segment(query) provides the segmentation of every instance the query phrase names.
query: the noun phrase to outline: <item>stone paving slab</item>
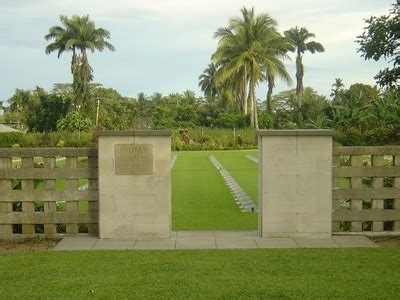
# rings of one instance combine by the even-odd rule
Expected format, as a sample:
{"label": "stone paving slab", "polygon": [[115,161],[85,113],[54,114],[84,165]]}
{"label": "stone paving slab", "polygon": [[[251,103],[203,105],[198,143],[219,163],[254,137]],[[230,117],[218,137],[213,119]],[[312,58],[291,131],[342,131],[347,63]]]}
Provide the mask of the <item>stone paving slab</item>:
{"label": "stone paving slab", "polygon": [[333,236],[332,239],[342,247],[378,247],[378,245],[371,241],[371,240],[364,236]]}
{"label": "stone paving slab", "polygon": [[65,237],[54,249],[55,251],[86,250],[164,250],[187,249],[226,249],[285,248],[327,248],[350,247],[377,247],[379,246],[363,236],[334,236],[331,238],[261,238],[258,231],[178,231],[171,234],[172,238],[168,239],[151,240],[101,239],[91,236]]}
{"label": "stone paving slab", "polygon": [[134,247],[134,250],[171,250],[175,249],[176,245],[176,240],[174,239],[163,239],[161,240],[139,240]]}
{"label": "stone paving slab", "polygon": [[257,244],[254,237],[250,236],[251,237],[238,236],[240,237],[221,238],[217,238],[216,241],[217,249],[251,249],[258,248]]}
{"label": "stone paving slab", "polygon": [[256,238],[255,240],[257,244],[258,248],[297,248],[299,247],[297,243],[292,239],[294,238]]}
{"label": "stone paving slab", "polygon": [[98,240],[98,238],[97,237],[89,236],[86,236],[82,237],[66,237],[58,243],[54,249],[55,251],[72,250],[91,250],[95,244]]}
{"label": "stone paving slab", "polygon": [[338,245],[332,238],[294,238],[294,240],[298,245],[301,248],[335,248],[339,247],[339,243]]}
{"label": "stone paving slab", "polygon": [[133,242],[132,245],[94,245],[92,249],[90,250],[132,250],[134,249]]}
{"label": "stone paving slab", "polygon": [[135,241],[134,240],[120,239],[98,239],[95,245],[96,246],[122,246],[133,247],[135,243]]}
{"label": "stone paving slab", "polygon": [[215,238],[221,238],[240,237],[259,237],[260,235],[259,231],[248,231],[244,230],[242,231],[214,231]]}
{"label": "stone paving slab", "polygon": [[209,238],[214,239],[214,232],[212,231],[177,231],[176,234],[176,239],[188,237],[205,238]]}
{"label": "stone paving slab", "polygon": [[175,249],[216,249],[216,245],[215,238],[213,237],[191,237],[187,237],[177,238],[176,242],[176,246]]}

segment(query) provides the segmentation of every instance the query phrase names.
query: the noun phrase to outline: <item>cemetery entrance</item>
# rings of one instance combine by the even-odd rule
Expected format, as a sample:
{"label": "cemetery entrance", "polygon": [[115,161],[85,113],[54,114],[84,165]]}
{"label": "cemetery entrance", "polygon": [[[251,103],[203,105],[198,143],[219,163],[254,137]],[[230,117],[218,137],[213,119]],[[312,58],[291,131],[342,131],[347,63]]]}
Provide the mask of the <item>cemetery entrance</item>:
{"label": "cemetery entrance", "polygon": [[263,237],[327,237],[331,236],[332,216],[332,131],[322,130],[267,130],[258,132],[258,150],[215,151],[188,151],[171,153],[171,131],[126,131],[118,132],[106,131],[101,133],[99,139],[99,238],[161,239],[173,237],[174,232],[238,230],[255,232]]}
{"label": "cemetery entrance", "polygon": [[172,185],[172,227],[173,231],[192,230],[200,231],[211,230],[257,230],[258,226],[257,191],[257,179],[258,173],[257,150],[195,151],[173,152],[171,161]]}

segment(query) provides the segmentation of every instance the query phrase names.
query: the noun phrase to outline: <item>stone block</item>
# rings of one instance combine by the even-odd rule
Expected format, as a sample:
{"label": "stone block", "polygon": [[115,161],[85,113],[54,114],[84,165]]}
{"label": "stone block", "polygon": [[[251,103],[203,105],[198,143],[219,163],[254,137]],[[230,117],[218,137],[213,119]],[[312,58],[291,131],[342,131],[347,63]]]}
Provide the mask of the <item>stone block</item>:
{"label": "stone block", "polygon": [[332,229],[332,213],[307,213],[297,214],[298,232],[313,233],[330,233]]}
{"label": "stone block", "polygon": [[292,233],[297,232],[297,221],[296,214],[290,213],[284,213],[286,214],[278,213],[264,213],[262,219],[262,237],[268,237],[270,233],[277,233],[282,234],[282,237],[286,237],[288,233]]}
{"label": "stone block", "polygon": [[[171,229],[171,197],[170,136],[163,136],[150,131],[142,132],[112,132],[113,136],[109,134],[99,135],[99,205],[100,209],[99,222],[99,235],[103,238],[131,238],[140,239],[169,238]],[[143,169],[136,160],[140,158],[145,155],[145,160],[151,168]],[[152,150],[146,152],[140,157],[140,145],[146,145],[145,147]],[[139,155],[125,152],[131,148],[139,150]],[[131,161],[125,165],[124,160]],[[128,148],[120,145],[130,145]],[[118,163],[118,171],[115,164]],[[140,169],[135,170],[135,166]]]}
{"label": "stone block", "polygon": [[331,233],[332,195],[332,132],[296,130],[294,131],[269,131],[259,135],[259,156],[260,160],[259,181],[259,197],[260,223],[262,236],[284,237],[289,236],[311,236],[315,234],[329,235]]}

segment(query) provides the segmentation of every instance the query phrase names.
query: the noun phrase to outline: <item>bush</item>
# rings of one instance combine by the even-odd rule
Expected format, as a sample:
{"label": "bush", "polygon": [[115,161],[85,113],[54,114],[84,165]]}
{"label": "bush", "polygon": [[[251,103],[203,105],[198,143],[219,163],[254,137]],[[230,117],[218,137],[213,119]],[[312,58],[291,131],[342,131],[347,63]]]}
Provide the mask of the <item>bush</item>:
{"label": "bush", "polygon": [[227,129],[194,128],[192,129],[182,129],[173,131],[172,146],[172,151],[184,151],[213,150],[224,150],[247,149],[252,149],[257,148],[257,143],[254,129],[241,129],[237,130]]}
{"label": "bush", "polygon": [[93,137],[93,133],[87,133],[81,132],[80,134],[77,132],[70,132],[56,131],[58,132],[43,133],[18,133],[14,132],[10,133],[0,133],[0,148],[10,148],[16,145],[25,148],[32,148],[55,147],[97,147],[97,142]]}
{"label": "bush", "polygon": [[7,148],[11,147],[15,144],[17,144],[21,145],[24,138],[24,133],[18,132],[7,132],[3,133],[0,133],[0,147],[3,148]]}

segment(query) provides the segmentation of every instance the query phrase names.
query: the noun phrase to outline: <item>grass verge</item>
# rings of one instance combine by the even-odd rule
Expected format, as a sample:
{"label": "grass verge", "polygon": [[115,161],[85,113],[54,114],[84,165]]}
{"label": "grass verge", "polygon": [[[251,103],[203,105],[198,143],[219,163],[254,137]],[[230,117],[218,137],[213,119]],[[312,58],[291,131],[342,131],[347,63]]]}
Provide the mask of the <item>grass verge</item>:
{"label": "grass verge", "polygon": [[368,249],[326,249],[216,250],[160,251],[106,251],[84,252],[26,252],[0,255],[0,298],[4,299],[15,298],[19,299],[46,298],[129,298],[152,299],[159,298],[190,299],[196,298],[209,299],[222,298],[226,299],[249,298],[372,298],[397,298],[400,293],[400,261],[399,248],[391,247]]}

